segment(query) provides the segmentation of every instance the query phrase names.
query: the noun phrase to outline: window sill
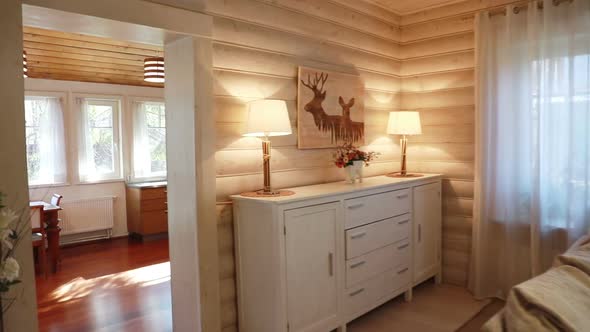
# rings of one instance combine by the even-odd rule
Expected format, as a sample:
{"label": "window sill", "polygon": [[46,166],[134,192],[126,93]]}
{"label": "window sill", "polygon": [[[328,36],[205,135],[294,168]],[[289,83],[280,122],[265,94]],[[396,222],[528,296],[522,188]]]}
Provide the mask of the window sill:
{"label": "window sill", "polygon": [[71,185],[71,184],[67,182],[65,183],[47,184],[41,184],[29,185],[28,188],[31,189],[36,189],[51,188],[62,187],[66,187]]}
{"label": "window sill", "polygon": [[99,184],[118,183],[124,183],[125,181],[124,179],[120,178],[118,179],[110,179],[91,181],[81,181],[77,183],[75,184],[77,185],[94,185]]}

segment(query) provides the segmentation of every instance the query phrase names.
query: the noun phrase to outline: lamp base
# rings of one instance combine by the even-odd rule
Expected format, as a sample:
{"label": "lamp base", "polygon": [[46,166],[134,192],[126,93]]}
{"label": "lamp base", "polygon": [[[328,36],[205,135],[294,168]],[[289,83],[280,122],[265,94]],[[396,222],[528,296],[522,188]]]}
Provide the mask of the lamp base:
{"label": "lamp base", "polygon": [[425,176],[423,174],[413,173],[409,173],[403,174],[400,172],[396,172],[392,173],[386,174],[386,176],[396,178],[413,178]]}
{"label": "lamp base", "polygon": [[244,192],[239,195],[246,197],[257,197],[261,198],[266,197],[279,197],[290,196],[295,194],[295,192],[288,190],[275,190],[268,192],[263,191],[265,190],[257,190],[259,191],[245,192]]}

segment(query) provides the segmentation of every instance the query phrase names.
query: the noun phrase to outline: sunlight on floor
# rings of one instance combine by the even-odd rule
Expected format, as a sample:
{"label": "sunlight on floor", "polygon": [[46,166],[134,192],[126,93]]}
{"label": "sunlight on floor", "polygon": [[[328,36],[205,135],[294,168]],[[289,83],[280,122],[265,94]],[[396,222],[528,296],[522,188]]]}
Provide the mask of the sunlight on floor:
{"label": "sunlight on floor", "polygon": [[146,287],[170,281],[170,262],[164,263],[156,264],[136,269],[90,279],[81,278],[76,278],[61,286],[51,293],[50,299],[59,302],[64,302],[87,296],[92,293],[96,293],[116,288],[129,286],[142,287]]}

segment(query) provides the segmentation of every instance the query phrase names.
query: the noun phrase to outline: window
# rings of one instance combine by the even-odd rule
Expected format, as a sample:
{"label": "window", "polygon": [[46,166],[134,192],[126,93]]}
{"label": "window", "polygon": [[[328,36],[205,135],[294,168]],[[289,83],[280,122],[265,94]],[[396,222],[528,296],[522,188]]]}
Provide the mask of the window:
{"label": "window", "polygon": [[48,185],[66,183],[66,170],[64,136],[64,129],[63,114],[61,100],[55,97],[33,96],[25,96],[26,143],[27,157],[27,166],[29,185]]}
{"label": "window", "polygon": [[85,182],[90,182],[117,179],[121,179],[121,161],[119,147],[119,100],[93,99],[83,99],[81,103],[82,104],[79,140],[79,167],[80,181]]}
{"label": "window", "polygon": [[158,178],[166,178],[166,135],[165,106],[163,102],[143,101],[135,101],[133,105],[134,112],[133,116],[134,120],[133,151],[133,170],[134,168],[133,176],[135,179]]}

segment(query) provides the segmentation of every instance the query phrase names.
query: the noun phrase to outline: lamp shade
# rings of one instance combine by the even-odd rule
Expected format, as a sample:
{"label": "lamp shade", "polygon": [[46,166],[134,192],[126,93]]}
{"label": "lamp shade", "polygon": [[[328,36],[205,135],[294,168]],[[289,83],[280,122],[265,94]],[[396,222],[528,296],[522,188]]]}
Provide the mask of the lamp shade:
{"label": "lamp shade", "polygon": [[285,101],[281,100],[257,100],[249,103],[248,117],[246,126],[246,130],[243,136],[252,136],[256,137],[271,136],[277,136],[290,135],[292,131],[287,108]]}
{"label": "lamp shade", "polygon": [[144,81],[154,83],[165,83],[165,65],[163,57],[151,57],[144,59]]}
{"label": "lamp shade", "polygon": [[421,134],[421,125],[419,112],[402,111],[404,112],[389,112],[389,119],[387,129],[387,134],[400,135],[417,135]]}

